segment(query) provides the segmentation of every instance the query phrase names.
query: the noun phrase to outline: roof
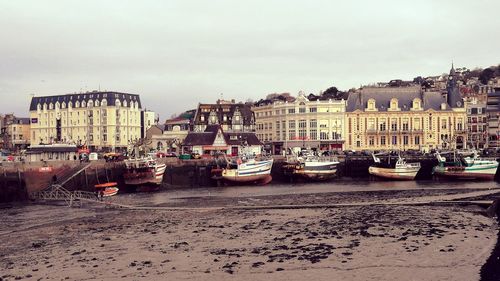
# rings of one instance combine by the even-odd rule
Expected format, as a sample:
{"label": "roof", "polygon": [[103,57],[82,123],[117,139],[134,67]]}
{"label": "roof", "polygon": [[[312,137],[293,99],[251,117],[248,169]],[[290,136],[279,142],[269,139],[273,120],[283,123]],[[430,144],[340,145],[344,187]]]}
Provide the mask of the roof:
{"label": "roof", "polygon": [[78,152],[78,148],[74,145],[32,145],[27,149],[27,153],[30,154],[40,153],[47,152]]}
{"label": "roof", "polygon": [[140,98],[138,94],[133,94],[107,91],[105,92],[94,91],[92,92],[81,93],[58,95],[33,97],[31,101],[30,108],[29,110],[32,111],[37,110],[37,104],[47,104],[59,102],[59,103],[66,102],[64,103],[80,101],[79,102],[85,101],[86,103],[90,100],[97,100],[101,101],[104,99],[106,99],[108,106],[115,106],[116,99],[120,99],[120,102],[126,101],[129,105],[131,101],[138,102],[138,108],[142,108]]}
{"label": "roof", "polygon": [[184,140],[183,145],[187,146],[206,145],[212,145],[214,142],[216,137],[219,130],[223,133],[225,141],[228,145],[262,145],[262,143],[257,137],[255,133],[247,132],[235,132],[225,133],[220,125],[208,125],[204,132],[189,132]]}
{"label": "roof", "polygon": [[[249,126],[254,124],[255,120],[253,111],[251,109],[252,104],[235,103],[231,104],[199,104],[198,109],[195,116],[194,121],[196,125],[207,125],[209,122],[209,117],[211,112],[215,113],[217,117],[217,124],[226,124],[230,125],[233,124],[232,119],[235,112],[239,111],[241,114],[242,122],[241,124],[245,126]],[[207,112],[200,109],[205,108],[209,109]],[[201,116],[204,116],[204,121],[201,120]],[[226,117],[226,121],[224,121],[224,114]]]}
{"label": "roof", "polygon": [[24,117],[20,118],[16,118],[14,122],[14,123],[19,124],[25,124],[29,125],[30,123],[30,118],[27,118]]}
{"label": "roof", "polygon": [[422,109],[427,110],[432,109],[437,110],[441,110],[441,104],[446,103],[446,110],[452,110],[446,100],[446,96],[438,92],[425,92],[418,86],[416,87],[365,87],[356,92],[351,93],[348,98],[346,112],[352,112],[356,110],[360,110],[364,111],[367,107],[368,100],[373,99],[375,100],[375,105],[379,111],[386,111],[390,106],[390,101],[394,98],[398,99],[398,105],[401,111],[411,111],[413,100],[417,98],[422,101]]}

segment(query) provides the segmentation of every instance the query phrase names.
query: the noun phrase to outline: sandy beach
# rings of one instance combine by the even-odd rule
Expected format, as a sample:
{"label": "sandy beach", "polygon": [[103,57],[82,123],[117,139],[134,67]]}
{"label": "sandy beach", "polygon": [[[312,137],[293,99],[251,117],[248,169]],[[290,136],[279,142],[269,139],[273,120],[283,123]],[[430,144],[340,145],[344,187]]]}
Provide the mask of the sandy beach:
{"label": "sandy beach", "polygon": [[[480,207],[434,206],[361,206],[336,208],[236,210],[226,209],[191,209],[172,211],[129,210],[98,207],[69,208],[58,206],[34,205],[3,210],[1,217],[3,223],[0,229],[0,280],[250,280],[389,280],[479,280],[481,267],[489,257],[497,239],[498,226],[495,220],[486,216]],[[321,196],[280,196],[281,200],[272,196],[253,198],[207,198],[202,205],[201,200],[181,199],[171,205],[184,206],[247,205],[251,202],[266,202],[296,204],[346,200],[349,195],[332,193]],[[404,193],[392,192],[377,194],[385,200],[404,197]],[[363,198],[362,193],[350,196],[353,202]],[[415,198],[418,192],[412,191],[405,196]],[[434,191],[443,194],[453,194],[457,191]]]}

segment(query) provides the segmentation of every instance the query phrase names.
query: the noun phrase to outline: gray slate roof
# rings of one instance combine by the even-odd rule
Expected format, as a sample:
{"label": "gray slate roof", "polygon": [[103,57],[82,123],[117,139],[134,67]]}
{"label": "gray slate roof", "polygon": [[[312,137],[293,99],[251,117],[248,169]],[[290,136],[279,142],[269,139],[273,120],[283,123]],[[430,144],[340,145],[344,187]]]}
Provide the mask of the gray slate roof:
{"label": "gray slate roof", "polygon": [[441,109],[441,104],[446,103],[446,110],[452,110],[446,100],[446,96],[438,92],[423,92],[420,87],[367,87],[355,92],[351,93],[348,98],[346,111],[351,112],[358,110],[365,111],[369,99],[374,99],[376,104],[375,105],[378,111],[386,111],[390,106],[390,102],[392,98],[398,99],[398,105],[401,111],[410,111],[412,107],[413,101],[415,98],[419,98],[422,102],[422,108],[425,110],[433,109],[437,111]]}
{"label": "gray slate roof", "polygon": [[37,110],[37,104],[47,104],[51,103],[55,104],[57,102],[61,103],[63,102],[68,103],[70,100],[73,104],[77,101],[81,102],[84,101],[87,103],[90,99],[94,100],[99,100],[101,103],[103,99],[106,99],[108,106],[115,106],[115,100],[119,99],[122,104],[125,99],[129,106],[131,101],[138,101],[138,107],[142,109],[140,98],[138,94],[132,94],[116,92],[101,92],[95,91],[91,92],[72,94],[33,97],[31,101],[30,108],[29,110],[32,111]]}

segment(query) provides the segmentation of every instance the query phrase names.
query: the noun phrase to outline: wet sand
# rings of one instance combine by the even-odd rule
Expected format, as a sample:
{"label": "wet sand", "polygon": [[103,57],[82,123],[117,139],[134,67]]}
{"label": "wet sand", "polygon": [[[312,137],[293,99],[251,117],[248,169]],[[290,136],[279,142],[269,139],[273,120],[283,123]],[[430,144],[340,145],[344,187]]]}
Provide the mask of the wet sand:
{"label": "wet sand", "polygon": [[[139,211],[98,208],[70,209],[66,207],[42,206],[7,209],[0,216],[0,280],[255,280],[393,280],[479,280],[481,266],[486,262],[496,242],[498,229],[495,220],[484,216],[480,207],[428,206],[365,206],[322,209],[236,210]],[[255,198],[221,198],[201,200],[182,199],[172,204],[185,206],[242,205],[254,202],[289,203],[308,203],[344,201],[351,195],[341,194],[317,195],[296,197],[283,195],[278,198],[267,196]],[[351,201],[366,200],[375,196],[389,200],[404,197],[401,193],[359,193],[351,196]],[[412,191],[404,196],[415,197],[420,195]],[[43,221],[40,212],[49,217],[50,221]],[[455,191],[440,191],[444,194],[451,194]],[[426,191],[419,196],[430,195]]]}

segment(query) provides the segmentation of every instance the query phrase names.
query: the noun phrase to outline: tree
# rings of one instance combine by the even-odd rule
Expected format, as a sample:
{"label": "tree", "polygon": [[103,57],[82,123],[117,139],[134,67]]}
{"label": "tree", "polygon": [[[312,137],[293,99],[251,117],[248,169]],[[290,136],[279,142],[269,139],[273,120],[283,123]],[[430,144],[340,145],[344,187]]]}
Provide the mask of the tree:
{"label": "tree", "polygon": [[486,85],[490,79],[494,77],[495,70],[494,70],[491,68],[486,68],[481,72],[479,76],[479,80],[480,80],[482,84]]}

